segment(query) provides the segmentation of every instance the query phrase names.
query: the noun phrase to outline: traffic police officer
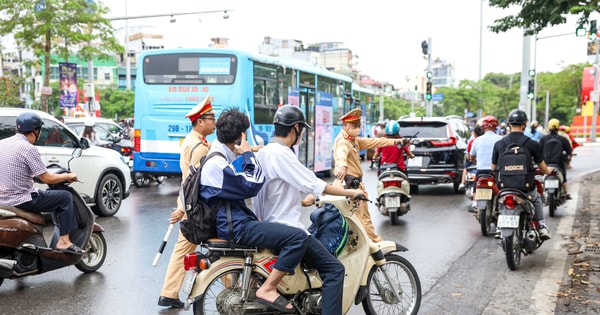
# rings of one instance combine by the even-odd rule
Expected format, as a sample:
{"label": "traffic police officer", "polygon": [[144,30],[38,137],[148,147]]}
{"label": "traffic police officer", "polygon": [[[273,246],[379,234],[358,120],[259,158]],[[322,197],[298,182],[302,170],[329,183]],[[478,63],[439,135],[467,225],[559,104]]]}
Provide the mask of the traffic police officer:
{"label": "traffic police officer", "polygon": [[[357,107],[339,118],[343,123],[343,128],[334,141],[334,161],[336,178],[346,185],[346,188],[359,189],[366,191],[364,184],[362,181],[363,172],[360,163],[360,159],[359,152],[364,149],[391,146],[406,142],[408,141],[401,139],[379,138],[369,138],[357,137],[360,133],[362,110]],[[362,223],[370,239],[375,242],[383,240],[375,231],[368,209],[368,204],[362,201],[356,213]]]}

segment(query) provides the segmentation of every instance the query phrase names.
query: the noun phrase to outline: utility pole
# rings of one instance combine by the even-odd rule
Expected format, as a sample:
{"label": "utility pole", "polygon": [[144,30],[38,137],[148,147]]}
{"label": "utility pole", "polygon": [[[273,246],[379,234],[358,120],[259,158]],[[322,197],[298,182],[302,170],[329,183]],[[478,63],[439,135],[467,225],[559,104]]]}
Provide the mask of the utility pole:
{"label": "utility pole", "polygon": [[531,119],[531,109],[530,100],[528,96],[529,77],[531,48],[531,37],[527,35],[524,35],[523,38],[522,66],[520,88],[520,96],[519,109],[523,110],[527,115],[528,119]]}
{"label": "utility pole", "polygon": [[428,37],[427,41],[422,41],[421,46],[423,55],[427,56],[428,62],[427,72],[426,76],[427,78],[425,99],[426,101],[426,116],[431,117],[432,115],[432,91],[431,93],[432,85],[431,79],[432,77],[432,63],[431,59],[432,51],[432,39]]}

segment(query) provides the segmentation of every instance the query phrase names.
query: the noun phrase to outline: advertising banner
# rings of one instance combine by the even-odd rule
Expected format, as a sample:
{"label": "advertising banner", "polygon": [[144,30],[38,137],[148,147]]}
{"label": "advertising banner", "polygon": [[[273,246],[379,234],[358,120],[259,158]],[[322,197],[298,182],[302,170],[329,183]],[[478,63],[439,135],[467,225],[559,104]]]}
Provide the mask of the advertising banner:
{"label": "advertising banner", "polygon": [[75,108],[77,104],[77,64],[71,63],[59,63],[60,92],[59,102],[61,108]]}

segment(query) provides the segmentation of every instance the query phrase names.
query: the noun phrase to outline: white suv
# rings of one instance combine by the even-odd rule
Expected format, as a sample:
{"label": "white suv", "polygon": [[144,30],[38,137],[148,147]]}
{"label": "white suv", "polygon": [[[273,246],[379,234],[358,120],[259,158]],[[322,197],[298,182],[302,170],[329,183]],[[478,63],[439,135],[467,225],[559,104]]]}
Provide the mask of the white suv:
{"label": "white suv", "polygon": [[[15,135],[17,115],[25,111],[33,111],[40,115],[43,123],[40,139],[35,143],[46,165],[55,164],[66,167],[74,148],[83,148],[81,157],[74,159],[70,162],[70,169],[77,174],[80,182],[73,183],[72,187],[83,197],[97,215],[102,216],[111,216],[117,213],[123,200],[129,196],[129,190],[131,181],[130,172],[127,162],[120,154],[113,150],[95,146],[90,146],[87,139],[80,139],[67,127],[52,116],[44,112],[38,111],[14,108],[0,108],[0,140]],[[36,184],[41,189],[48,189],[45,185]]]}

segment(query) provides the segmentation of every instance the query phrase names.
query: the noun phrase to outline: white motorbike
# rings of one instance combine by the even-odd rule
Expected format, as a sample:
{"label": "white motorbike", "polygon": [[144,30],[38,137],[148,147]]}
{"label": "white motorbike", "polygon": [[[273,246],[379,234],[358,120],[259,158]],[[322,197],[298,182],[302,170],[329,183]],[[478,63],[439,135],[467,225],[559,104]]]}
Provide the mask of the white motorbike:
{"label": "white motorbike", "polygon": [[[347,313],[352,305],[362,303],[365,314],[417,314],[420,306],[421,296],[421,284],[416,271],[409,261],[398,254],[407,249],[401,245],[390,241],[372,242],[354,212],[359,205],[343,197],[323,196],[317,204],[320,208],[326,203],[333,204],[347,220],[349,228],[348,243],[338,257],[345,267],[345,275],[343,291],[343,314]],[[200,245],[201,251],[186,255],[184,262],[186,273],[182,290],[189,296],[185,303],[185,310],[193,303],[193,313],[197,315],[230,314],[279,314],[256,301],[255,293],[268,276],[277,256],[269,250],[236,245],[224,240],[215,239]],[[315,270],[306,270],[298,266],[293,275],[286,275],[278,286],[278,292],[292,303],[296,314],[321,314],[321,305],[329,301],[322,301],[322,281]]]}
{"label": "white motorbike", "polygon": [[407,213],[410,209],[410,185],[407,176],[400,170],[396,164],[385,164],[380,166],[377,190],[378,197],[376,205],[381,213],[386,216],[389,216],[391,224],[396,226],[398,223],[398,217]]}

